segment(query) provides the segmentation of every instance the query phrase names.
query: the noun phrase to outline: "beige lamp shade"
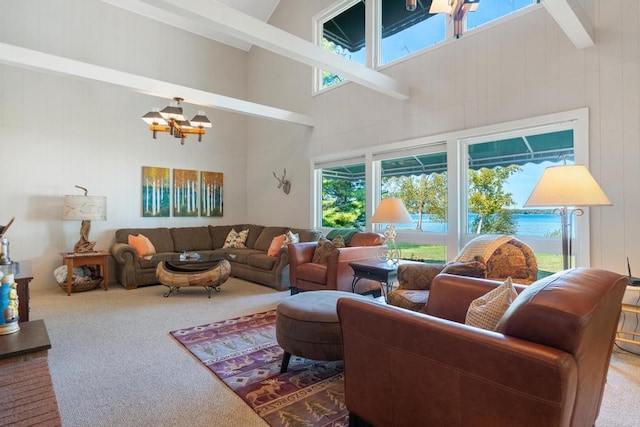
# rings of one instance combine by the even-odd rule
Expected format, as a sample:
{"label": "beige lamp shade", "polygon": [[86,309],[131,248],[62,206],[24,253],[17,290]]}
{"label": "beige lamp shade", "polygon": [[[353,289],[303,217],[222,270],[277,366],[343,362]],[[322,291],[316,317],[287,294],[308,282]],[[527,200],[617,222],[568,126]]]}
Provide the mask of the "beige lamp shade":
{"label": "beige lamp shade", "polygon": [[401,199],[395,198],[386,198],[381,201],[371,219],[371,223],[410,223],[414,222]]}
{"label": "beige lamp shade", "polygon": [[547,167],[524,205],[526,207],[550,207],[573,206],[603,206],[612,205],[610,200],[603,191],[585,166],[580,164],[565,165]]}
{"label": "beige lamp shade", "polygon": [[105,221],[107,218],[107,210],[106,197],[102,196],[69,195],[65,195],[64,200],[63,220],[90,220]]}

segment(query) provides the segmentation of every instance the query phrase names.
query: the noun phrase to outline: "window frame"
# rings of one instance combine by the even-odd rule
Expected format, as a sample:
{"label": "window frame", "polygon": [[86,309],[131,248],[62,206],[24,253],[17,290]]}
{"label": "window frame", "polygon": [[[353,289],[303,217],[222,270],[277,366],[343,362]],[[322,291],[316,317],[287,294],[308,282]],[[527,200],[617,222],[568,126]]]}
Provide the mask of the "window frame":
{"label": "window frame", "polygon": [[[415,57],[424,53],[441,47],[456,40],[453,34],[453,20],[451,16],[447,16],[445,20],[445,36],[443,41],[428,46],[383,64],[381,62],[382,54],[381,50],[382,40],[381,24],[382,20],[382,0],[366,0],[365,5],[365,66],[371,69],[381,70]],[[340,0],[312,17],[312,38],[315,45],[321,47],[323,36],[323,25],[328,20],[347,10],[362,0]],[[466,29],[466,15],[463,22],[464,34],[471,35],[486,30],[544,7],[539,0],[531,0],[531,5],[507,14],[469,30]],[[312,95],[314,96],[336,88],[350,82],[348,78],[322,89],[322,69],[313,66]]]}
{"label": "window frame", "polygon": [[[467,232],[465,215],[467,211],[467,166],[466,146],[470,143],[477,142],[498,136],[559,130],[563,128],[572,129],[574,138],[574,158],[576,164],[583,164],[589,169],[589,111],[587,107],[530,118],[433,135],[366,148],[361,150],[315,157],[311,159],[311,169],[316,172],[319,165],[339,165],[345,158],[352,164],[354,159],[364,159],[365,165],[366,210],[367,214],[366,229],[370,231],[377,230],[369,221],[381,197],[381,180],[380,161],[386,158],[401,157],[411,150],[444,148],[447,153],[448,193],[448,208],[447,233],[398,232],[398,240],[410,243],[445,244],[447,249],[447,259],[453,259],[465,243],[476,236]],[[576,266],[590,267],[590,208],[583,208],[585,214],[574,222],[574,234],[573,251]],[[526,242],[533,248],[534,252],[549,253],[561,253],[561,240],[556,238],[526,236]],[[321,230],[321,172],[319,196],[317,186],[317,171],[312,180],[312,211],[311,224]],[[320,208],[318,217],[318,203]]]}

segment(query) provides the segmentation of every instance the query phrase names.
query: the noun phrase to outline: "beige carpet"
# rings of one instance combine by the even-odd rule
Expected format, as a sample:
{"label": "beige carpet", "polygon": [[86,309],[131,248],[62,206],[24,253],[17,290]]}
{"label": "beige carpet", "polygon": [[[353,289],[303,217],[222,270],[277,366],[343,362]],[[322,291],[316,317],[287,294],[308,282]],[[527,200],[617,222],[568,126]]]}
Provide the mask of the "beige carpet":
{"label": "beige carpet", "polygon": [[[241,426],[246,427],[267,425],[244,402],[170,337],[169,331],[272,309],[289,292],[276,292],[269,288],[231,278],[218,293],[207,299],[205,290],[198,288],[184,289],[169,298],[163,298],[165,286],[154,286],[128,291],[115,284],[107,293],[99,289],[67,296],[55,284],[46,290],[31,290],[31,319],[45,319],[52,344],[48,360],[64,426]],[[640,357],[615,351],[597,427],[626,427],[640,424]]]}

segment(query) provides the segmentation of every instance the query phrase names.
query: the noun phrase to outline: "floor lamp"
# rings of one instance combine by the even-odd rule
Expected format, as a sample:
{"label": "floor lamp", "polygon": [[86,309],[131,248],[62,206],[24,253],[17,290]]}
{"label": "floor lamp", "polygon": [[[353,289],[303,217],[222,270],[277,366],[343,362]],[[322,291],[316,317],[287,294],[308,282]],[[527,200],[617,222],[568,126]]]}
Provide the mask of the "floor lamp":
{"label": "floor lamp", "polygon": [[384,223],[388,224],[384,232],[386,246],[378,253],[378,259],[382,261],[386,261],[390,260],[396,264],[402,256],[400,250],[397,246],[395,238],[396,236],[395,224],[409,223],[414,222],[401,199],[395,198],[385,198],[380,203],[370,221],[372,223]]}
{"label": "floor lamp", "polygon": [[583,215],[584,211],[577,206],[611,206],[611,202],[584,165],[576,164],[572,165],[565,165],[553,166],[546,168],[523,207],[556,207],[553,212],[561,216],[561,227],[563,262],[563,269],[571,268],[572,245],[571,245],[573,217]]}

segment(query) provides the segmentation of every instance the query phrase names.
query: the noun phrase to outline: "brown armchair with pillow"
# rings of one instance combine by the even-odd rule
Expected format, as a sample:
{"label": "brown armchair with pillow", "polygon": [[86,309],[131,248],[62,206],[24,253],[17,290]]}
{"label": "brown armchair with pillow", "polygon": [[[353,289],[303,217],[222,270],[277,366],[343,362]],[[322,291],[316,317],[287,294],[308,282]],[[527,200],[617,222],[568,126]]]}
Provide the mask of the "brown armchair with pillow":
{"label": "brown armchair with pillow", "polygon": [[[347,243],[340,234],[331,241],[323,237],[317,242],[309,242],[292,244],[288,246],[290,271],[290,286],[292,295],[302,291],[325,290],[336,290],[352,292],[353,270],[348,263],[366,260],[376,259],[380,247],[384,242],[384,236],[377,233],[367,232],[357,232],[349,235]],[[356,292],[362,294],[372,293],[376,296],[380,295],[380,283],[372,280],[363,279],[358,282]]]}
{"label": "brown armchair with pillow", "polygon": [[[577,268],[563,271],[527,286],[504,284],[483,279],[441,274],[434,279],[424,314],[372,302],[341,299],[338,303],[338,313],[342,331],[345,378],[345,400],[352,426],[571,426],[582,427],[595,425],[601,403],[623,297],[627,282],[625,276],[599,269]],[[472,321],[491,330],[471,326]]]}
{"label": "brown armchair with pillow", "polygon": [[521,284],[532,284],[537,278],[538,269],[535,255],[529,246],[513,236],[487,234],[476,237],[465,245],[453,261],[445,264],[409,264],[398,266],[398,287],[388,295],[387,303],[415,311],[422,311],[427,301],[432,281],[438,274],[445,273],[480,278],[485,278],[503,281],[508,277],[512,278],[513,282]]}

